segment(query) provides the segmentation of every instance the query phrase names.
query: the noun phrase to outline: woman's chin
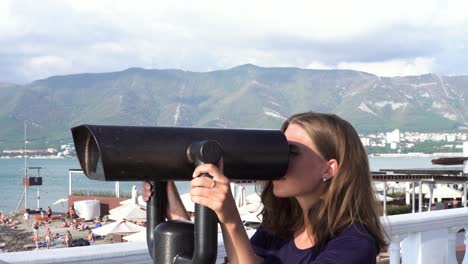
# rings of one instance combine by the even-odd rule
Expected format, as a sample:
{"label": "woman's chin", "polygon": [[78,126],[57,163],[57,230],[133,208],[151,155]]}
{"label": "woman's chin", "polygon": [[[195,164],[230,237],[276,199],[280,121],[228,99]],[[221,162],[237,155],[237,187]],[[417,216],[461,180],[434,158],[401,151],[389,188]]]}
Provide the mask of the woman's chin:
{"label": "woman's chin", "polygon": [[289,195],[285,192],[285,179],[284,177],[280,179],[272,181],[273,185],[273,193],[276,197],[283,198],[291,196]]}

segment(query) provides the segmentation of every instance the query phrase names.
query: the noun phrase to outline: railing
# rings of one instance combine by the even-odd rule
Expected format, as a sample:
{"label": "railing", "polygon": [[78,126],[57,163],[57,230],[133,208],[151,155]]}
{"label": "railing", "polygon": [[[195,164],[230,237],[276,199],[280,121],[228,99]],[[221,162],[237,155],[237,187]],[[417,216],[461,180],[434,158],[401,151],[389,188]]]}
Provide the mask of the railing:
{"label": "railing", "polygon": [[[400,256],[403,263],[418,264],[458,264],[456,257],[456,235],[459,230],[464,228],[468,230],[468,208],[459,208],[455,209],[451,209],[427,212],[380,217],[390,241],[389,248],[390,264],[400,264]],[[468,264],[468,257],[465,250],[465,254],[462,264]],[[465,232],[465,245],[468,241],[468,232]]]}
{"label": "railing", "polygon": [[[390,264],[399,264],[401,259],[404,264],[456,264],[456,234],[462,228],[468,229],[468,208],[458,208],[445,210],[380,217],[389,240],[389,246]],[[147,248],[146,242],[131,242],[106,245],[99,245],[86,247],[54,249],[0,254],[0,263],[108,263],[112,264],[123,263],[151,263]],[[225,252],[221,234],[218,235],[218,258],[217,263],[224,263]],[[468,264],[468,257],[466,253],[462,264]],[[468,231],[465,235],[465,245],[468,241]],[[249,237],[254,233],[250,230]]]}

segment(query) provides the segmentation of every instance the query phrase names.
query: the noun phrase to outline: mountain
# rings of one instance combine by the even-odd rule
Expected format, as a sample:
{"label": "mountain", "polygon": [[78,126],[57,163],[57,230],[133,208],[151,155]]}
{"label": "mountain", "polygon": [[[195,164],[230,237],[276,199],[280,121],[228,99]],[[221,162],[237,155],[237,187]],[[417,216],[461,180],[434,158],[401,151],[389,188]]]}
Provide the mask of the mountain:
{"label": "mountain", "polygon": [[22,147],[23,123],[25,119],[32,145],[43,146],[71,142],[70,128],[83,123],[148,126],[241,127],[246,128],[278,128],[285,118],[296,112],[308,111],[333,112],[348,120],[361,132],[386,131],[397,128],[414,131],[449,131],[468,128],[468,76],[440,76],[432,74],[417,76],[386,78],[363,72],[347,70],[316,70],[293,68],[265,68],[247,64],[230,69],[208,72],[193,72],[169,69],[165,70],[132,68],[119,72],[55,76],[25,85],[0,84],[0,148],[11,147]]}

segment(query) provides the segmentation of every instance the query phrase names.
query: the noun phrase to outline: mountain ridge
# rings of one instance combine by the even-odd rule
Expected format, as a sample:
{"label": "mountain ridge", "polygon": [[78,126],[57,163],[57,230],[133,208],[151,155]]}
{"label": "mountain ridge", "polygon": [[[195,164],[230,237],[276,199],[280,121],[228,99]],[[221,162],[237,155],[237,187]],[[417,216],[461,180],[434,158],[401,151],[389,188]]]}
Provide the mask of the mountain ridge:
{"label": "mountain ridge", "polygon": [[452,131],[468,128],[468,76],[440,76],[433,74],[397,77],[382,77],[365,72],[349,70],[320,70],[289,67],[262,67],[251,64],[244,64],[229,69],[204,72],[197,72],[174,69],[154,69],[132,68],[116,72],[96,73],[83,73],[48,77],[25,85],[0,85],[0,123],[2,127],[0,134],[0,148],[8,146],[20,146],[24,120],[26,120],[33,144],[41,145],[67,143],[72,140],[68,128],[84,123],[118,125],[223,127],[258,128],[278,128],[284,119],[294,113],[306,111],[333,112],[348,120],[361,132],[386,131],[397,128],[414,131]]}

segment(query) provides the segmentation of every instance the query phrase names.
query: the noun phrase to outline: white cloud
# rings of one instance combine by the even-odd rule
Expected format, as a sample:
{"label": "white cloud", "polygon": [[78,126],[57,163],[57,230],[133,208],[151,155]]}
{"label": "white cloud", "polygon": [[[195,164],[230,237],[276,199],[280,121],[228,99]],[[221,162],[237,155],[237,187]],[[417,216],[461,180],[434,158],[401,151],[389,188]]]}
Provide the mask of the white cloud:
{"label": "white cloud", "polygon": [[365,62],[340,62],[335,65],[330,65],[317,61],[312,62],[306,67],[309,69],[341,69],[361,71],[374,74],[379,76],[392,77],[397,76],[420,75],[430,73],[432,73],[435,66],[435,59],[426,57],[418,57],[413,59],[396,59],[383,61]]}
{"label": "white cloud", "polygon": [[0,34],[4,37],[15,32],[15,27],[16,29],[17,23],[16,19],[14,16],[11,12],[11,1],[9,0],[2,0],[4,1],[0,1]]}
{"label": "white cloud", "polygon": [[349,69],[367,72],[372,73],[376,75],[389,77],[396,76],[420,75],[422,74],[431,73],[434,66],[434,58],[417,57],[413,59],[397,59],[385,61],[377,62],[342,62],[337,65],[336,68],[341,69]]}
{"label": "white cloud", "polygon": [[310,62],[306,67],[306,68],[311,69],[332,69],[337,68],[329,65],[327,65],[319,61],[312,61],[314,62]]}
{"label": "white cloud", "polygon": [[[22,82],[57,74],[111,71],[134,67],[178,68],[187,70],[204,71],[231,67],[246,63],[252,63],[264,66],[291,66],[316,69],[349,68],[389,76],[426,73],[434,70],[438,73],[468,74],[468,64],[461,55],[466,53],[468,25],[468,1],[406,0],[381,1],[369,0],[342,1],[334,0],[249,1],[245,0],[229,1],[202,0],[198,1],[104,0],[97,1],[43,0],[39,2],[2,0],[0,4],[0,76],[23,76],[23,80],[0,80]],[[44,67],[36,67],[38,58],[61,58],[43,63]],[[8,66],[15,70],[3,70]],[[9,59],[2,62],[6,54]],[[14,71],[19,74],[5,74]]]}
{"label": "white cloud", "polygon": [[54,75],[58,75],[69,72],[72,67],[72,63],[64,58],[59,57],[55,56],[39,56],[37,57],[33,57],[27,61],[23,67],[25,71],[24,74],[30,78],[35,79],[41,77]]}

